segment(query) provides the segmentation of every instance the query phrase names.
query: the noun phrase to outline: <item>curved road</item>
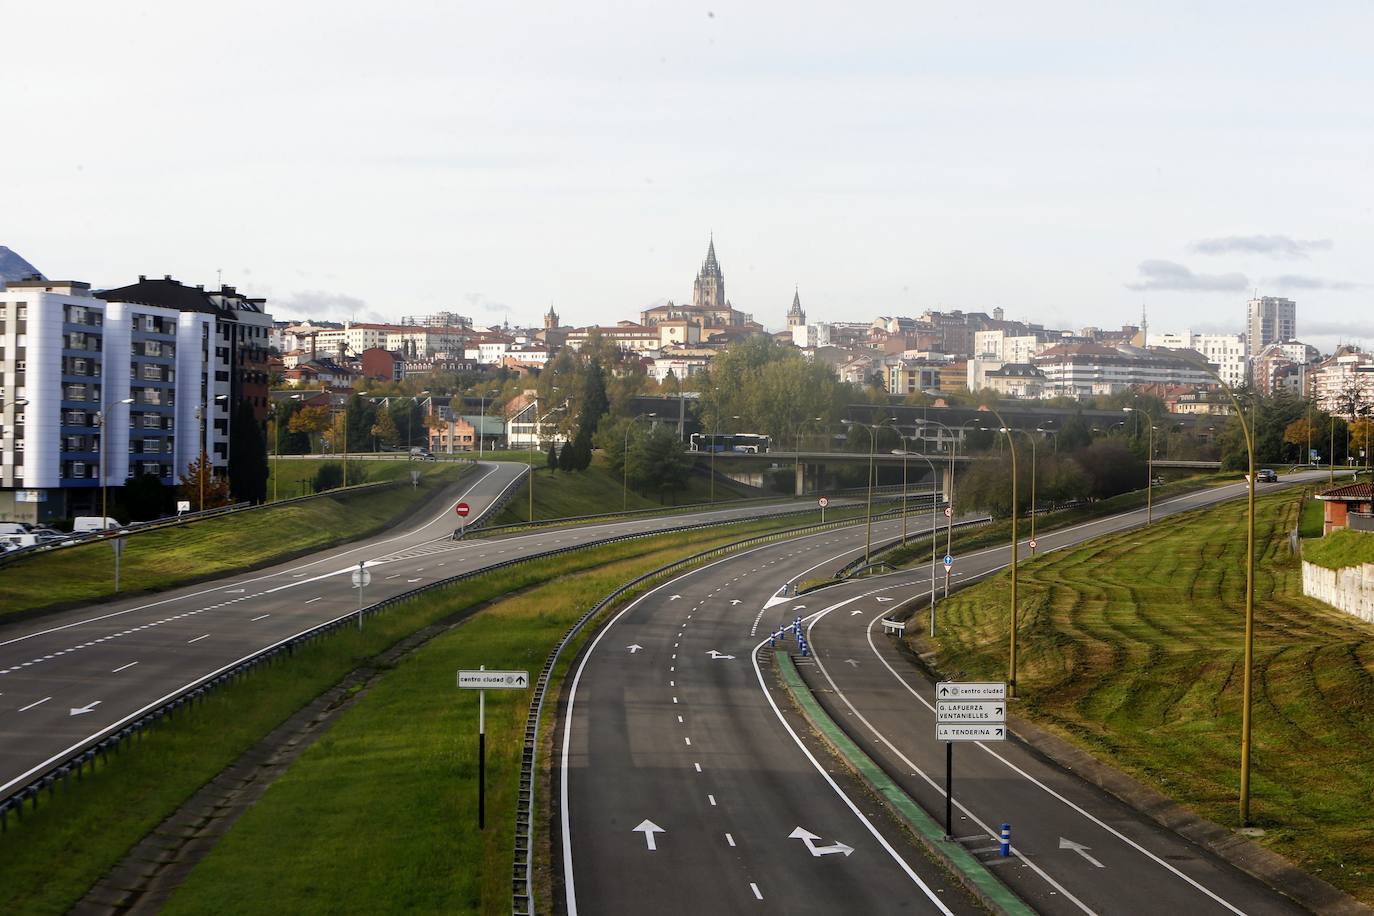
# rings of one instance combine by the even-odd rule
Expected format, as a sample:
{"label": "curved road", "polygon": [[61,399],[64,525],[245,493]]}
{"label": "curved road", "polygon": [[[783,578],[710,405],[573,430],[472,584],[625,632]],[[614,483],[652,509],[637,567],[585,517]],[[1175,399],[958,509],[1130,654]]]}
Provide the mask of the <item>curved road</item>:
{"label": "curved road", "polygon": [[[568,913],[693,912],[950,912],[969,908],[960,891],[902,837],[809,741],[771,676],[767,634],[803,615],[820,655],[817,668],[804,672],[838,721],[930,811],[943,812],[941,789],[933,785],[944,750],[934,739],[931,690],[872,628],[902,602],[928,600],[930,571],[925,567],[839,585],[796,598],[784,598],[781,588],[836,568],[863,551],[861,527],[802,537],[738,553],[668,580],[620,611],[591,640],[573,671],[557,738],[558,849],[564,881],[561,903]],[[955,832],[984,857],[1000,822],[1015,821],[1017,857],[994,870],[1036,909],[1051,913],[1301,913],[1289,900],[1011,741],[999,746],[961,746],[955,791],[964,819]],[[1143,523],[1143,510],[1039,535],[1041,548],[1049,551]],[[1244,495],[1244,485],[1228,485],[1157,504],[1156,519]],[[1010,549],[999,546],[960,558],[957,567],[969,578],[1005,567]],[[898,534],[899,522],[875,525],[875,538]],[[1293,484],[1323,477],[1316,474],[1284,478]],[[1085,849],[1060,848],[1060,837]]]}
{"label": "curved road", "polygon": [[485,462],[472,474],[448,488],[415,513],[418,518],[375,537],[254,571],[165,592],[63,611],[23,621],[0,624],[0,799],[25,784],[55,761],[128,724],[173,696],[292,636],[357,609],[359,599],[350,574],[361,560],[371,571],[372,581],[364,593],[368,605],[428,582],[524,556],[621,534],[669,530],[691,523],[755,517],[795,510],[797,505],[731,508],[658,518],[640,518],[457,542],[450,540],[456,502],[467,501],[476,515],[526,472],[526,465]]}

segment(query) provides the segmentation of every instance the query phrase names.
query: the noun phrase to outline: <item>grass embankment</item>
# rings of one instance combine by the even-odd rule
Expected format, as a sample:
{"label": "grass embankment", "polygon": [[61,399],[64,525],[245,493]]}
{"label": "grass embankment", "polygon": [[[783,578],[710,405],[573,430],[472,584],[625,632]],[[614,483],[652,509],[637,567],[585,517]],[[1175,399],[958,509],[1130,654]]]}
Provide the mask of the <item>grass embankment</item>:
{"label": "grass embankment", "polygon": [[1374,533],[1338,529],[1323,537],[1304,541],[1302,545],[1302,559],[1322,567],[1333,569],[1374,563]]}
{"label": "grass embankment", "polygon": [[[599,597],[632,576],[678,557],[787,524],[763,521],[721,530],[672,534],[562,555],[473,578],[397,606],[369,620],[362,633],[348,627],[211,694],[204,702],[171,723],[148,732],[135,751],[116,756],[82,781],[71,783],[0,835],[7,914],[64,913],[134,845],[210,779],[299,709],[354,670],[422,627],[520,589],[541,586],[484,612],[416,654],[385,677],[292,770],[254,809],[274,812],[303,803],[297,784],[313,786],[313,805],[285,817],[246,817],[229,835],[224,856],[233,869],[278,869],[287,874],[266,884],[221,886],[226,867],[208,860],[178,904],[200,899],[199,911],[306,912],[335,909],[344,900],[351,911],[509,909],[513,808],[526,693],[491,692],[488,697],[488,824],[484,835],[475,831],[475,698],[454,688],[455,664],[524,667],[536,672],[565,628]],[[248,856],[266,861],[241,864],[243,831],[267,844]],[[319,791],[319,778],[345,780],[350,788]],[[353,785],[353,767],[368,774],[362,785]],[[408,858],[383,848],[395,843],[406,848]],[[381,873],[369,863],[382,861],[389,869]]]}
{"label": "grass embankment", "polygon": [[[275,481],[277,497],[282,500],[311,494],[314,477],[321,466],[328,464],[343,464],[341,457],[326,459],[289,459],[269,460],[269,475],[267,489],[270,500]],[[414,462],[406,460],[349,459],[347,465],[349,485],[396,480],[409,480],[411,471],[434,467],[435,462]]]}
{"label": "grass embankment", "polygon": [[[692,474],[685,489],[667,494],[665,503],[633,491],[624,492],[622,478],[612,473],[598,461],[585,470],[574,472],[551,471],[541,463],[537,463],[534,485],[534,516],[537,521],[549,520],[628,510],[662,508],[666,506],[706,503],[711,497],[709,480]],[[507,506],[491,523],[497,525],[522,523],[529,520],[529,484],[523,484]],[[713,498],[718,502],[761,495],[723,483],[717,479]]]}
{"label": "grass embankment", "polygon": [[[325,494],[310,500],[207,519],[132,534],[126,538],[121,565],[121,594],[162,590],[220,574],[236,572],[374,534],[406,516],[441,489],[472,469],[472,465],[430,465],[425,468],[418,488],[406,485],[353,493]],[[113,554],[109,543],[90,543],[36,554],[0,568],[0,616],[50,607],[106,599],[113,596]]]}
{"label": "grass embankment", "polygon": [[[1096,541],[1078,550],[1053,553],[1022,565],[1020,573],[1021,646],[1017,712],[1068,738],[1220,824],[1237,825],[1244,589],[1245,506],[1231,503]],[[1266,831],[1261,842],[1367,902],[1374,902],[1374,847],[1367,809],[1374,776],[1374,647],[1370,627],[1301,595],[1300,563],[1288,551],[1287,536],[1296,522],[1298,496],[1290,491],[1258,498],[1251,819]],[[953,595],[944,605],[945,628],[938,642],[938,667],[947,677],[1002,679],[1006,671],[1006,574]]]}
{"label": "grass embankment", "polygon": [[1299,522],[1299,538],[1321,538],[1324,528],[1324,504],[1320,501],[1312,498],[1308,498],[1303,501]]}

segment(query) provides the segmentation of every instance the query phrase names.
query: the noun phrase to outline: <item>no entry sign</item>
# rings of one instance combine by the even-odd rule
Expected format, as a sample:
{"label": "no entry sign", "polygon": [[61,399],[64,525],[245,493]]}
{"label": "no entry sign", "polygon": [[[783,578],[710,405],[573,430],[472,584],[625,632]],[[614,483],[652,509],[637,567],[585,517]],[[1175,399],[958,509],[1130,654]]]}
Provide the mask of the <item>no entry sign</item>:
{"label": "no entry sign", "polygon": [[456,514],[461,518],[467,517],[470,511],[470,506],[465,502],[460,502],[456,504],[455,509]]}

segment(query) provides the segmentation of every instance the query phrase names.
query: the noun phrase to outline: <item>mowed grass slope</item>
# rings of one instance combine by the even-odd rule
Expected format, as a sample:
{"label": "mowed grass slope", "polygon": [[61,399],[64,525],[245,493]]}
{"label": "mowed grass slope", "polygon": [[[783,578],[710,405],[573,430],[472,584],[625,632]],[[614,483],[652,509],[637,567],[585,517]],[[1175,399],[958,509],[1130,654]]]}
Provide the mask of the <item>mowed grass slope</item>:
{"label": "mowed grass slope", "polygon": [[[471,466],[428,466],[418,488],[405,485],[355,493],[325,494],[307,501],[276,506],[137,533],[126,538],[121,567],[121,594],[159,590],[224,573],[230,573],[370,535],[405,517],[462,474],[471,472]],[[110,598],[113,594],[113,550],[109,543],[92,543],[40,553],[0,568],[0,616],[57,605]]]}
{"label": "mowed grass slope", "polygon": [[1327,536],[1303,541],[1302,558],[1307,561],[1326,568],[1333,569],[1374,563],[1374,533],[1343,530],[1334,530]]}
{"label": "mowed grass slope", "polygon": [[[1237,827],[1246,543],[1244,504],[1236,503],[1176,518],[1026,563],[1020,573],[1021,649],[1016,711],[1071,739],[1222,825]],[[1374,823],[1369,817],[1374,768],[1374,628],[1301,595],[1300,562],[1288,553],[1287,536],[1297,522],[1297,495],[1274,494],[1258,500],[1255,657],[1251,816],[1267,832],[1260,841],[1369,903],[1374,900]],[[952,596],[944,605],[938,665],[947,677],[1002,679],[1007,671],[1007,583],[1005,575]]]}
{"label": "mowed grass slope", "polygon": [[[477,694],[455,689],[455,671],[461,668],[518,668],[536,672],[568,626],[602,597],[629,579],[672,560],[747,535],[740,529],[664,536],[579,554],[587,567],[500,601],[421,648],[385,676],[310,749],[227,834],[172,899],[164,913],[324,912],[342,908],[352,912],[510,913],[514,815],[528,691],[487,691],[487,828],[477,830]],[[538,818],[547,817],[547,798],[537,799]],[[575,651],[563,658],[562,673]],[[550,687],[550,708],[558,685]]]}
{"label": "mowed grass slope", "polygon": [[[692,475],[687,489],[667,496],[666,504],[642,495],[633,490],[622,491],[622,477],[612,473],[600,463],[593,463],[587,470],[572,472],[550,472],[542,462],[536,464],[536,477],[534,483],[534,519],[538,521],[630,510],[659,508],[708,502],[711,497],[708,478]],[[493,524],[514,524],[529,521],[529,484],[523,484],[506,508],[493,520]],[[717,479],[714,496],[717,503],[747,496],[765,495],[733,487]]]}

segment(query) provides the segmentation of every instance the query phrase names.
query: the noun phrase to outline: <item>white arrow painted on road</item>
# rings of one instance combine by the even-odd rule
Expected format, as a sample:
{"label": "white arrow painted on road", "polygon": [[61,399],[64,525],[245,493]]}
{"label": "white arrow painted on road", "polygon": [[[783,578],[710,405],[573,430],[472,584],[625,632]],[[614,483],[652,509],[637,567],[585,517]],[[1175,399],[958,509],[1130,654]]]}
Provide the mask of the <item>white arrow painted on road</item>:
{"label": "white arrow painted on road", "polygon": [[875,598],[879,602],[889,602],[895,600],[890,597],[880,597]]}
{"label": "white arrow painted on road", "polygon": [[1059,848],[1062,850],[1066,849],[1074,851],[1094,866],[1098,868],[1105,868],[1103,864],[1087,853],[1088,847],[1082,844],[1071,841],[1062,837],[1059,840]]}
{"label": "white arrow painted on road", "polygon": [[635,644],[625,647],[629,650],[630,654],[634,654],[643,649],[642,645]]}
{"label": "white arrow painted on road", "polygon": [[856,609],[851,611],[851,616],[855,616],[863,614],[863,609]]}
{"label": "white arrow painted on road", "polygon": [[734,659],[736,656],[720,653],[719,651],[712,649],[707,654],[714,659]]}
{"label": "white arrow painted on road", "polygon": [[792,610],[795,611],[804,609],[807,607],[804,605],[795,605]]}
{"label": "white arrow painted on road", "polygon": [[648,851],[656,851],[656,833],[663,833],[667,831],[646,818],[635,828],[633,832],[642,832],[645,838]]}
{"label": "white arrow painted on road", "polygon": [[70,716],[74,716],[89,713],[102,702],[98,700],[90,703],[84,707],[76,708],[70,708],[69,713]]}
{"label": "white arrow painted on road", "polygon": [[776,593],[771,597],[769,598],[765,604],[764,609],[770,608],[778,604],[786,602],[789,598],[787,596]]}
{"label": "white arrow painted on road", "polygon": [[793,832],[789,834],[789,838],[795,838],[802,839],[811,854],[815,857],[839,853],[843,853],[847,857],[854,851],[853,847],[838,842],[827,846],[817,846],[815,842],[819,836],[799,826]]}
{"label": "white arrow painted on road", "polygon": [[859,661],[852,659],[844,659],[845,663],[850,665],[851,667],[856,668],[859,666]]}
{"label": "white arrow painted on road", "polygon": [[743,602],[739,599],[732,599],[729,603],[733,606],[738,605]]}
{"label": "white arrow painted on road", "polygon": [[682,596],[678,594],[674,594],[669,597],[670,602],[671,601],[679,600]]}

